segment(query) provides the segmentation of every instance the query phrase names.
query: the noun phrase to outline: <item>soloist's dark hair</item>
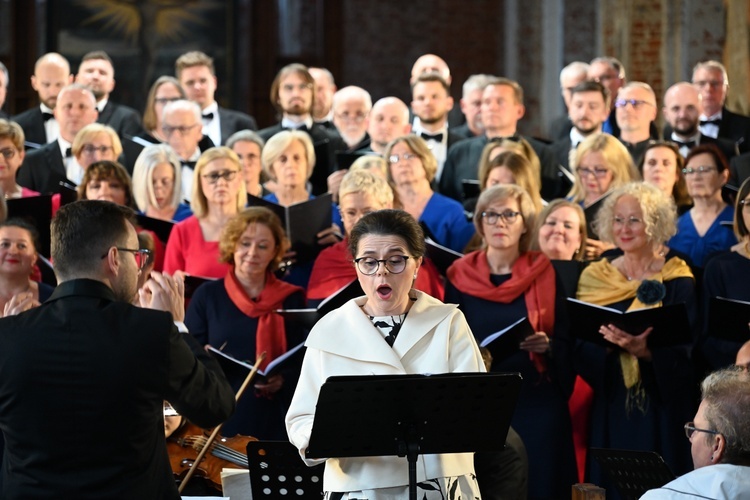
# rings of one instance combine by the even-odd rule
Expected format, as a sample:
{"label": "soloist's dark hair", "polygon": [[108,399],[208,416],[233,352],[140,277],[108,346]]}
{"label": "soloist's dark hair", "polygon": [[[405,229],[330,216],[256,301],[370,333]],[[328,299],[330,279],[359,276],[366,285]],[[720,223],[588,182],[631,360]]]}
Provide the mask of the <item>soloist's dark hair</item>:
{"label": "soloist's dark hair", "polygon": [[368,235],[390,235],[400,237],[406,243],[408,251],[411,257],[418,258],[424,256],[426,250],[425,245],[424,233],[418,222],[409,214],[402,210],[386,209],[372,212],[362,217],[352,229],[349,235],[350,254],[356,258],[359,243],[361,238]]}
{"label": "soloist's dark hair", "polygon": [[121,246],[125,244],[128,235],[127,222],[134,223],[134,213],[132,209],[108,201],[94,200],[83,200],[65,205],[59,209],[52,221],[51,228],[51,256],[54,263],[55,272],[59,281],[96,274],[102,257],[113,246]]}

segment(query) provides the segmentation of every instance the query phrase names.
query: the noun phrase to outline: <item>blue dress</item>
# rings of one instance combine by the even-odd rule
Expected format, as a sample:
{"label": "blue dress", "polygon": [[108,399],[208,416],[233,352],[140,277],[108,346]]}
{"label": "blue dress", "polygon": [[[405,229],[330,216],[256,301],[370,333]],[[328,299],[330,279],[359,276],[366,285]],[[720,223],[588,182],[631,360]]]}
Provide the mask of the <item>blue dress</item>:
{"label": "blue dress", "polygon": [[184,203],[180,203],[177,208],[173,216],[173,221],[179,222],[193,215],[193,213],[190,206]]}
{"label": "blue dress", "polygon": [[[254,360],[256,356],[255,334],[258,326],[258,319],[249,317],[237,308],[228,296],[223,279],[205,283],[198,288],[193,296],[186,314],[185,323],[192,336],[202,345],[210,344],[217,349],[224,345],[223,351],[239,360]],[[239,434],[255,437],[262,440],[288,440],[284,419],[299,376],[300,365],[283,371],[284,383],[281,390],[273,395],[270,399],[255,394],[252,387],[248,388],[238,402],[235,413],[227,420],[222,429],[222,434],[229,437]],[[306,331],[297,323],[285,321],[287,348],[290,349],[304,341]],[[283,305],[285,309],[305,307],[303,294],[295,293],[286,298]],[[245,379],[230,379],[229,382],[236,392]]]}
{"label": "blue dress", "polygon": [[[727,205],[702,237],[698,234],[689,211],[679,217],[677,224],[677,234],[667,242],[667,246],[688,255],[693,265],[701,268],[705,265],[707,257],[711,254],[727,250],[737,243],[731,224],[734,217],[734,208]],[[728,226],[720,224],[728,222]]]}
{"label": "blue dress", "polygon": [[431,236],[437,243],[458,252],[462,252],[475,233],[475,226],[467,220],[463,207],[459,202],[438,193],[434,193],[422,212],[419,222],[424,224],[429,232],[427,236]]}

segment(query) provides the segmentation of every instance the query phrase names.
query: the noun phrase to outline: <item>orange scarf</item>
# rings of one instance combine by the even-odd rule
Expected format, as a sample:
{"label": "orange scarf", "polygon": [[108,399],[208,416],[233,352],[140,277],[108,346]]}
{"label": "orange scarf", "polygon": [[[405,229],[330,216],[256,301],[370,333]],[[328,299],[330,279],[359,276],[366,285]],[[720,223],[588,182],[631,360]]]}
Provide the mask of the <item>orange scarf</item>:
{"label": "orange scarf", "polygon": [[283,302],[287,297],[296,292],[305,292],[302,288],[279,280],[271,273],[267,271],[265,285],[257,301],[252,300],[248,295],[236,276],[234,266],[232,266],[224,279],[224,285],[230,299],[236,307],[246,315],[252,318],[258,318],[258,326],[256,332],[256,359],[263,351],[267,353],[266,357],[259,369],[264,370],[269,362],[283,354],[287,351],[287,344],[284,318],[273,311],[283,308]]}
{"label": "orange scarf", "polygon": [[[554,331],[556,287],[555,271],[549,259],[542,252],[530,251],[522,254],[513,265],[511,271],[511,278],[498,287],[490,281],[490,270],[485,250],[479,250],[471,253],[456,261],[447,271],[448,279],[463,293],[483,299],[506,304],[511,303],[523,293],[529,321],[536,332],[542,331],[551,337]],[[530,357],[539,373],[546,371],[546,360],[544,356],[530,352]]]}

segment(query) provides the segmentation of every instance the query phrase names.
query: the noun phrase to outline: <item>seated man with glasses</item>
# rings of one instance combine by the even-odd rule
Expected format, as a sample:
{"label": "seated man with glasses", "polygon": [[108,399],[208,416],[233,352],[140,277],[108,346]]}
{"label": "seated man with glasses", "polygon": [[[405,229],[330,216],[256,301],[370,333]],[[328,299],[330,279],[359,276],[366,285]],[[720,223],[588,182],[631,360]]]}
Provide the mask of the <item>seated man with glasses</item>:
{"label": "seated man with glasses", "polygon": [[707,498],[721,500],[750,498],[750,378],[747,373],[729,368],[711,374],[701,383],[702,401],[693,421],[684,425],[685,432],[691,444],[691,452],[695,470],[686,474],[658,489],[651,490],[640,498],[647,500]]}

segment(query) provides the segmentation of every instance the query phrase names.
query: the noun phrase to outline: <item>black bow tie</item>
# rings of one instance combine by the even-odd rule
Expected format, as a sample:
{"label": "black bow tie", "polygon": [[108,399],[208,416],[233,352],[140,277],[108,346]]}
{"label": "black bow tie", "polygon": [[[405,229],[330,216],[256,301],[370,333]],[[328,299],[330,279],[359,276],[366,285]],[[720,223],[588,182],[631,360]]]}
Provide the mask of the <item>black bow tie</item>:
{"label": "black bow tie", "polygon": [[721,124],[721,119],[719,118],[715,118],[717,119],[704,120],[700,120],[700,125],[717,125],[717,126]]}
{"label": "black bow tie", "polygon": [[52,113],[42,112],[43,121],[45,122],[55,117],[54,116]]}
{"label": "black bow tie", "polygon": [[685,142],[677,140],[673,140],[673,142],[677,144],[680,148],[682,147],[686,147],[689,149],[691,149],[696,146],[696,141],[687,141]]}
{"label": "black bow tie", "polygon": [[205,120],[209,121],[213,120],[214,114],[213,112],[209,112],[211,113],[206,113],[202,115],[202,118]]}
{"label": "black bow tie", "polygon": [[442,142],[444,135],[443,133],[434,134],[434,135],[426,133],[427,132],[423,132],[419,135],[425,140],[431,140],[442,143]]}
{"label": "black bow tie", "polygon": [[67,148],[65,152],[65,158],[68,158],[72,156],[72,150],[71,148]]}
{"label": "black bow tie", "polygon": [[520,137],[517,135],[511,135],[513,136],[499,137],[494,137],[489,139],[488,142],[501,142],[505,140],[508,140],[514,142],[520,142]]}
{"label": "black bow tie", "polygon": [[293,131],[297,130],[298,131],[307,132],[309,131],[308,127],[304,124],[301,125],[301,126],[294,128],[296,127],[282,127],[282,130],[289,130]]}
{"label": "black bow tie", "polygon": [[181,165],[189,167],[192,170],[194,170],[196,163],[195,161],[181,161]]}

